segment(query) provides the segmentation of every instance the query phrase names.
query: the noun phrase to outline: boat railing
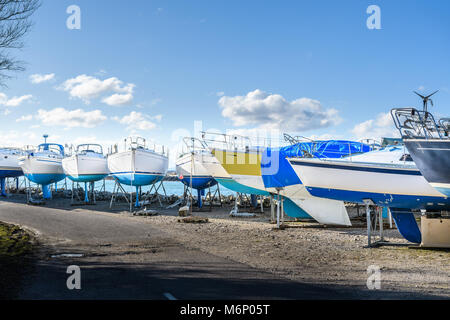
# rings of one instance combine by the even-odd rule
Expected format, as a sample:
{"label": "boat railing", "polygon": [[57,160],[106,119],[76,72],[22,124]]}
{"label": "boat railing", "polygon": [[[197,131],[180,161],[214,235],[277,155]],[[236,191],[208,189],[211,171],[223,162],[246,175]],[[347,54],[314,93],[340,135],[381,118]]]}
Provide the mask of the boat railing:
{"label": "boat railing", "polygon": [[24,150],[20,148],[10,147],[0,147],[0,153],[14,155],[24,155],[28,154]]}
{"label": "boat railing", "polygon": [[246,136],[235,134],[208,132],[201,132],[201,137],[202,141],[206,144],[208,148],[213,149],[231,150],[247,152],[261,152],[264,148],[273,147],[277,147],[281,146],[285,144],[283,140],[276,137],[252,136]]}
{"label": "boat railing", "polygon": [[[153,152],[164,156],[168,156],[170,150],[163,145],[151,142],[147,142],[145,138],[141,137],[128,137],[124,139],[124,147],[123,151],[140,150],[148,150]],[[108,150],[108,154],[112,154],[120,152],[119,144],[113,144]]]}
{"label": "boat railing", "polygon": [[46,143],[38,145],[37,152],[50,152],[51,154],[55,154],[55,155],[64,157],[65,153],[64,152],[64,148],[62,145],[51,143]]}
{"label": "boat railing", "polygon": [[36,148],[35,146],[31,145],[26,145],[22,147],[22,150],[28,153],[33,152]]}
{"label": "boat railing", "polygon": [[314,140],[303,136],[291,136],[290,134],[284,133],[283,132],[283,137],[286,142],[292,145],[305,142],[314,142]]}
{"label": "boat railing", "polygon": [[426,111],[420,111],[414,108],[395,108],[391,110],[391,115],[394,121],[395,126],[399,131],[402,138],[407,138],[412,139],[416,138],[425,139],[443,139],[445,136],[445,130],[437,124],[432,114]]}
{"label": "boat railing", "polygon": [[205,152],[208,152],[209,149],[206,143],[202,140],[198,138],[192,137],[184,137],[183,140],[183,144],[179,153],[181,155],[183,155],[189,153],[193,154],[197,154]]}
{"label": "boat railing", "polygon": [[76,147],[76,149],[75,153],[78,154],[85,154],[89,153],[89,152],[98,154],[103,155],[103,148],[100,144],[96,144],[91,143],[87,144],[81,144]]}
{"label": "boat railing", "polygon": [[449,137],[450,135],[450,118],[441,118],[439,121],[439,126],[441,130],[442,130],[445,137]]}

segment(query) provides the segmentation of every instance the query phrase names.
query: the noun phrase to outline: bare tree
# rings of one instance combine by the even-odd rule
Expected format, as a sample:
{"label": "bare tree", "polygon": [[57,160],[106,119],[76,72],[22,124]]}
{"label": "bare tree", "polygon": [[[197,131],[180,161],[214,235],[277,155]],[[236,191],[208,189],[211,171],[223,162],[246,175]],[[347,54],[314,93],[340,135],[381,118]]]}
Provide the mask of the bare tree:
{"label": "bare tree", "polygon": [[21,49],[24,45],[23,40],[24,36],[28,33],[32,25],[31,16],[40,6],[40,0],[0,0],[0,85],[4,85],[4,80],[10,78],[7,72],[24,71],[24,63],[12,57],[10,51],[17,49]]}

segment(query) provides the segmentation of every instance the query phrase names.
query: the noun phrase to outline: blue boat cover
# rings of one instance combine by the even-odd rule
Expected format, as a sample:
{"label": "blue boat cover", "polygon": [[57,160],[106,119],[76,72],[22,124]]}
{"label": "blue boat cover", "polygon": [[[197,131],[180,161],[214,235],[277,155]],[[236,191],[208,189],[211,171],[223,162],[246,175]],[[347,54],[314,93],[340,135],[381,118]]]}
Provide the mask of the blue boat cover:
{"label": "blue boat cover", "polygon": [[343,140],[329,140],[327,141],[320,141],[302,142],[289,146],[277,148],[265,148],[262,155],[261,164],[261,171],[264,184],[266,188],[272,187],[273,188],[289,186],[290,185],[301,184],[301,182],[286,158],[311,156],[317,158],[341,158],[352,154],[369,152],[371,148],[369,145],[358,142]]}

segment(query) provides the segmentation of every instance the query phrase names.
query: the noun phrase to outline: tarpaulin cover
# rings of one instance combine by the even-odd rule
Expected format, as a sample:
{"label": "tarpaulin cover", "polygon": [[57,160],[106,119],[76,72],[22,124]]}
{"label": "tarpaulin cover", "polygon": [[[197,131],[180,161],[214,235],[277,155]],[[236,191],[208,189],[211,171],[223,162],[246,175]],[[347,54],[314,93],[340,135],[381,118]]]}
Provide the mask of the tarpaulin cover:
{"label": "tarpaulin cover", "polygon": [[358,142],[343,140],[331,140],[327,141],[302,142],[289,146],[277,148],[266,148],[262,154],[261,167],[262,178],[266,188],[272,187],[272,188],[289,186],[290,185],[301,184],[300,180],[289,163],[285,158],[302,157],[329,158],[341,158],[352,154],[368,152],[372,149],[369,145]]}

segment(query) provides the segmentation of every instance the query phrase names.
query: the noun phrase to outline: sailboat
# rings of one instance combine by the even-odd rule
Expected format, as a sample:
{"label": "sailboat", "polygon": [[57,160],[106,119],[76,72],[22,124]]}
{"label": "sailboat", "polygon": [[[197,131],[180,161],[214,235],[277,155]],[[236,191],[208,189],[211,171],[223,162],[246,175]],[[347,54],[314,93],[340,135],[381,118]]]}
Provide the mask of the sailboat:
{"label": "sailboat", "polygon": [[202,197],[206,188],[209,188],[217,184],[217,182],[203,165],[203,158],[208,156],[208,152],[201,141],[195,138],[187,137],[183,139],[185,149],[179,155],[176,161],[176,172],[179,178],[184,185],[190,188],[196,189],[198,194],[198,206],[202,208]]}
{"label": "sailboat", "polygon": [[124,149],[120,151],[117,144],[113,148],[112,153],[108,154],[107,159],[107,163],[110,174],[118,180],[122,184],[136,187],[136,198],[135,207],[140,207],[139,196],[139,187],[153,184],[163,179],[167,172],[168,168],[168,160],[167,151],[163,146],[158,151],[156,145],[148,147],[144,138],[140,137],[129,137],[124,140]]}
{"label": "sailboat", "polygon": [[109,173],[106,156],[104,156],[102,146],[98,144],[79,144],[76,149],[75,152],[72,156],[64,158],[62,161],[63,170],[69,179],[75,182],[80,182],[85,183],[85,202],[89,202],[88,191],[88,183],[94,183],[105,178]]}
{"label": "sailboat", "polygon": [[26,178],[37,184],[42,185],[43,197],[45,199],[51,199],[52,195],[48,185],[59,182],[65,178],[65,174],[62,167],[62,160],[64,156],[64,148],[62,145],[53,143],[46,143],[48,135],[44,135],[45,142],[39,145],[36,150],[29,153],[25,156],[19,157],[19,164]]}
{"label": "sailboat", "polygon": [[214,134],[202,132],[202,140],[204,148],[202,159],[202,165],[215,180],[226,188],[239,193],[249,194],[253,195],[270,196],[269,192],[265,190],[252,187],[240,183],[231,176],[211,151],[216,149],[217,145],[220,145],[222,149],[235,149],[239,147],[238,137],[245,140],[248,138],[235,135],[231,136],[224,134]]}
{"label": "sailboat", "polygon": [[[295,158],[287,159],[297,175],[302,181],[309,193],[314,196],[329,199],[365,204],[369,201],[375,205],[397,209],[407,209],[442,210],[450,207],[450,200],[429,185],[418,169],[404,146],[389,146],[362,154],[346,157],[341,159]],[[400,231],[408,241],[420,243],[420,232],[412,214],[392,214]],[[395,212],[400,212],[403,210],[391,210]]]}
{"label": "sailboat", "polygon": [[450,197],[450,118],[443,118],[436,122],[431,113],[427,111],[428,107],[428,102],[433,103],[430,97],[434,95],[437,91],[429,95],[424,96],[414,92],[423,99],[423,111],[419,111],[413,108],[399,108],[391,110],[391,114],[397,127],[410,154],[422,174],[430,184],[445,196]]}
{"label": "sailboat", "polygon": [[[295,174],[286,162],[285,157],[289,149],[296,148],[298,144],[288,149],[284,149],[265,147],[253,146],[246,145],[243,150],[233,149],[224,149],[212,148],[212,153],[231,177],[240,184],[250,188],[262,191],[271,194],[280,195],[286,198],[287,202],[285,208],[286,213],[290,216],[298,218],[313,218],[319,222],[324,224],[345,225],[351,225],[346,209],[342,201],[338,201],[322,199],[311,196],[305,189],[301,181]],[[303,152],[300,148],[298,151]]]}
{"label": "sailboat", "polygon": [[16,148],[0,148],[0,196],[7,196],[5,188],[5,184],[6,178],[16,178],[22,176],[23,172],[19,164],[19,158],[26,155],[26,152],[20,149]]}

